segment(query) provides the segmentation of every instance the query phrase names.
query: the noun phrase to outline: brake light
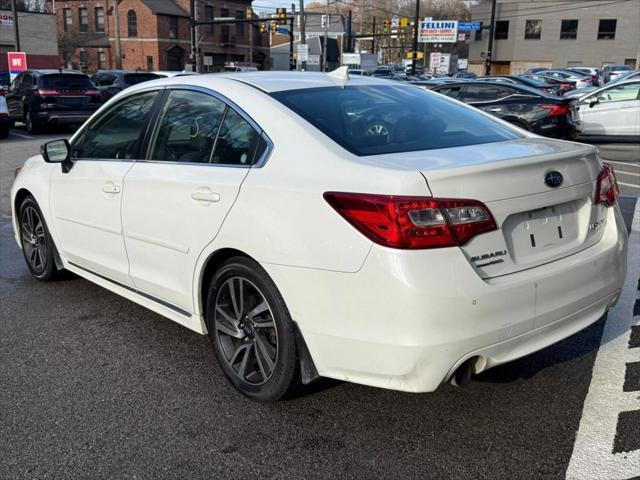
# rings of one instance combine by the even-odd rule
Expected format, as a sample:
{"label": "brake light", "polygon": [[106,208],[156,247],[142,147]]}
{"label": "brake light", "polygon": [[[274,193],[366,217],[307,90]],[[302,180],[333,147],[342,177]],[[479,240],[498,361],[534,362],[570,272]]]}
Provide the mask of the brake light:
{"label": "brake light", "polygon": [[84,92],[84,94],[92,96],[95,96],[100,95],[100,91],[96,89],[89,89]]}
{"label": "brake light", "polygon": [[36,93],[41,96],[57,96],[61,94],[58,90],[50,89],[37,89]]}
{"label": "brake light", "polygon": [[604,163],[602,168],[598,176],[596,186],[595,203],[597,204],[602,203],[610,207],[614,205],[619,195],[619,189],[613,168],[610,164]]}
{"label": "brake light", "polygon": [[462,199],[441,199],[425,197],[383,195],[356,193],[326,192],[323,197],[340,215],[365,236],[374,242],[387,247],[402,249],[424,249],[457,246],[463,245],[476,235],[497,229],[496,223],[486,206],[479,201]]}
{"label": "brake light", "polygon": [[556,105],[541,105],[541,108],[549,110],[548,116],[553,117],[566,115],[570,113],[570,110],[568,106],[563,104],[558,104]]}

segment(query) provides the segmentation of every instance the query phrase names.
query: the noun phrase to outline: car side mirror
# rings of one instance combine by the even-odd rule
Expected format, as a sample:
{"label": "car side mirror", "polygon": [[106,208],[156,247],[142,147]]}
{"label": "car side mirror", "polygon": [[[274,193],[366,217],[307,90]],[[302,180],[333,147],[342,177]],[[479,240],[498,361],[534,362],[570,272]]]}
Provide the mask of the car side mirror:
{"label": "car side mirror", "polygon": [[73,163],[70,158],[70,147],[69,142],[65,139],[61,139],[48,142],[41,146],[41,153],[46,163],[61,163],[61,168],[63,173],[68,173],[73,165]]}
{"label": "car side mirror", "polygon": [[594,98],[589,101],[589,107],[592,108],[596,105],[600,103],[600,102],[598,98]]}

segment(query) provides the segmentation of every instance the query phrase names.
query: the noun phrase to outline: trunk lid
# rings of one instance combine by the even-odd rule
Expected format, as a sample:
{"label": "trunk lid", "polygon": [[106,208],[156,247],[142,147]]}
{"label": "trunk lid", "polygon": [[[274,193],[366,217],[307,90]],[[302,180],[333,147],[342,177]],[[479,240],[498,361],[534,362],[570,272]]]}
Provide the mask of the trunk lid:
{"label": "trunk lid", "polygon": [[[513,273],[557,260],[592,246],[599,241],[604,230],[606,207],[593,204],[594,187],[601,167],[595,147],[534,137],[514,141],[385,156],[379,160],[389,166],[394,163],[398,168],[403,156],[403,168],[411,166],[422,173],[427,181],[430,192],[436,198],[474,199],[484,202],[494,217],[499,230],[478,235],[460,248],[482,279]],[[555,188],[545,183],[545,177],[551,172],[558,172],[562,178],[561,184]]]}

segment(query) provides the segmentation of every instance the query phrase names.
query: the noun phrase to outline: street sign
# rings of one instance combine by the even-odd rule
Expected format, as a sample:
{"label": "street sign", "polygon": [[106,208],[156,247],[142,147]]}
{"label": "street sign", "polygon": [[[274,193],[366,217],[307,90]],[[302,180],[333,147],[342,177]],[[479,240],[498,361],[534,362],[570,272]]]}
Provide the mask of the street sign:
{"label": "street sign", "polygon": [[453,43],[457,42],[458,20],[446,20],[436,21],[428,19],[420,22],[419,29],[418,41],[424,43]]}
{"label": "street sign", "polygon": [[459,23],[458,28],[459,30],[472,31],[481,30],[481,26],[480,22],[461,22],[463,23]]}
{"label": "street sign", "polygon": [[15,77],[23,71],[27,69],[27,64],[26,53],[22,52],[7,52],[8,60],[8,66],[10,74],[10,81],[13,81]]}
{"label": "street sign", "polygon": [[309,54],[308,56],[307,65],[320,65],[320,55],[318,54]]}
{"label": "street sign", "polygon": [[289,34],[289,30],[288,27],[278,27],[277,26],[276,33],[288,35]]}
{"label": "street sign", "polygon": [[403,28],[407,27],[409,22],[407,17],[402,17],[400,20],[400,26]]}
{"label": "street sign", "polygon": [[430,56],[430,69],[434,70],[440,67],[441,57],[441,53],[437,52],[433,52]]}
{"label": "street sign", "polygon": [[391,20],[391,27],[394,28],[399,28],[400,24],[400,18],[397,16],[393,16]]}
{"label": "street sign", "polygon": [[298,60],[302,62],[303,61],[308,61],[309,48],[308,44],[298,44],[297,47]]}
{"label": "street sign", "polygon": [[466,70],[468,67],[468,59],[464,58],[466,59],[459,59],[457,60],[457,64],[458,70]]}

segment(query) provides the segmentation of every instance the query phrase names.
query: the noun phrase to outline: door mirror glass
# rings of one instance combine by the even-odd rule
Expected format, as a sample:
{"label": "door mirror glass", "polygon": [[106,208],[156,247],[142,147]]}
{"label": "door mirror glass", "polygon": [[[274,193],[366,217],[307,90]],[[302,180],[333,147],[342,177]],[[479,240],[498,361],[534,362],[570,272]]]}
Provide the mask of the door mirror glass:
{"label": "door mirror glass", "polygon": [[69,154],[70,150],[68,141],[63,139],[61,140],[56,140],[48,142],[41,147],[41,151],[45,161],[49,163],[61,163],[69,160]]}
{"label": "door mirror glass", "polygon": [[600,103],[600,100],[597,98],[591,98],[588,103],[589,103],[589,107],[592,108],[596,105]]}

